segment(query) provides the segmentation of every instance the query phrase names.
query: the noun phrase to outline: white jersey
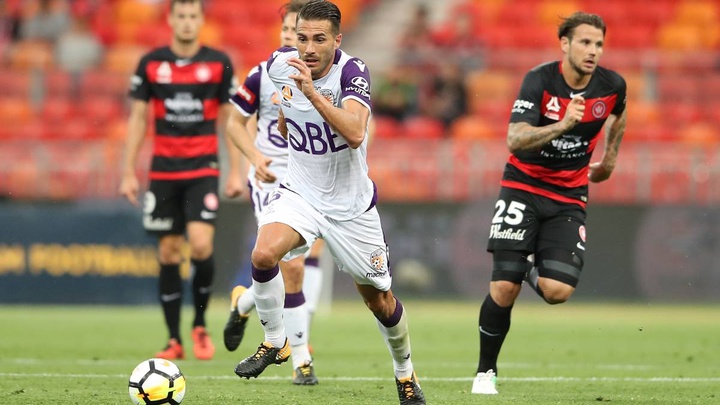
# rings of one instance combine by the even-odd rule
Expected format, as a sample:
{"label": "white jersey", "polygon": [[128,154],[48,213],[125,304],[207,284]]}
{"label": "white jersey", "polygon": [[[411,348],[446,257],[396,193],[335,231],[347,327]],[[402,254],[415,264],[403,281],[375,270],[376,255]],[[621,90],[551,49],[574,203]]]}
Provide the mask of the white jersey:
{"label": "white jersey", "polygon": [[[375,194],[374,185],[368,176],[367,155],[367,134],[361,146],[356,149],[350,148],[345,139],[326,123],[322,117],[288,76],[298,73],[296,69],[286,63],[289,58],[299,56],[296,48],[279,48],[268,61],[267,70],[271,80],[280,94],[281,107],[287,122],[290,145],[289,149],[288,172],[282,183],[284,187],[298,194],[323,215],[336,220],[346,220],[358,217],[375,204]],[[331,69],[327,75],[314,81],[315,89],[337,107],[341,107],[344,100],[351,99],[356,100],[371,110],[370,93],[370,75],[367,67],[362,61],[337,49]]]}
{"label": "white jersey", "polygon": [[[280,103],[278,94],[274,85],[269,79],[266,67],[268,63],[264,61],[250,70],[247,75],[243,84],[239,86],[237,92],[230,100],[240,113],[247,117],[257,114],[257,135],[254,143],[257,150],[265,156],[272,159],[269,169],[277,176],[278,180],[274,184],[263,183],[262,188],[269,192],[278,186],[287,172],[288,154],[288,143],[278,131],[277,126]],[[255,167],[251,166],[248,172],[248,180],[251,185],[255,184]]]}

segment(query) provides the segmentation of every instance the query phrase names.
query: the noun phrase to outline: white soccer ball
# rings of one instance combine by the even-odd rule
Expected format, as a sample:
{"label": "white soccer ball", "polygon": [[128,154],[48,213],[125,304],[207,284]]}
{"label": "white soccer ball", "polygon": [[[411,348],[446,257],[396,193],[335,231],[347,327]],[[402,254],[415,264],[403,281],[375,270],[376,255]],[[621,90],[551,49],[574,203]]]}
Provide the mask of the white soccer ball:
{"label": "white soccer ball", "polygon": [[129,379],[129,395],[134,405],[157,405],[166,404],[177,405],[181,403],[186,391],[186,381],[184,376],[176,365],[168,360],[157,358],[154,358],[141,362],[132,372]]}

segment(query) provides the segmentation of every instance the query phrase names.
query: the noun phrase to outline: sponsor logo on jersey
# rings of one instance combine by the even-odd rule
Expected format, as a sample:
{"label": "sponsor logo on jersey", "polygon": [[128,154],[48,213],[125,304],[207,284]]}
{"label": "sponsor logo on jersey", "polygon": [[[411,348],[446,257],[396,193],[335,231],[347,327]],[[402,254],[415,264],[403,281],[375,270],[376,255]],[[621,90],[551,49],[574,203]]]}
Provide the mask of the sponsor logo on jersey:
{"label": "sponsor logo on jersey", "polygon": [[157,79],[157,83],[171,83],[172,79],[172,70],[169,63],[167,61],[163,61],[158,67],[156,71]]}
{"label": "sponsor logo on jersey", "polygon": [[368,81],[364,77],[360,76],[357,76],[351,79],[352,86],[345,87],[345,91],[348,91],[356,93],[361,96],[365,98],[369,98],[369,89],[370,87]]}
{"label": "sponsor logo on jersey", "polygon": [[328,89],[325,89],[317,88],[318,93],[322,96],[332,104],[334,105],[335,104],[334,95],[332,91]]}
{"label": "sponsor logo on jersey", "polygon": [[604,117],[607,107],[605,103],[601,100],[597,100],[593,105],[591,110],[594,117],[599,119],[600,118]]}
{"label": "sponsor logo on jersey", "polygon": [[130,85],[131,91],[136,91],[138,87],[142,85],[143,81],[141,77],[137,75],[133,75],[130,80]]}
{"label": "sponsor logo on jersey", "polygon": [[496,239],[515,240],[520,241],[524,240],[526,230],[520,229],[508,228],[502,231],[501,228],[502,224],[495,224],[491,226],[489,239]]}
{"label": "sponsor logo on jersey", "polygon": [[166,108],[166,115],[165,119],[170,122],[201,122],[205,120],[203,110],[204,108],[202,100],[193,97],[193,94],[188,92],[181,92],[183,93],[178,93],[172,98],[165,99],[164,104]]}
{"label": "sponsor logo on jersey", "polygon": [[200,82],[207,82],[211,79],[212,75],[212,73],[209,67],[205,64],[202,64],[198,65],[195,71],[195,75],[196,79]]}
{"label": "sponsor logo on jersey", "polygon": [[292,89],[289,86],[285,85],[284,85],[281,90],[283,98],[285,101],[289,101],[292,99],[293,95]]}
{"label": "sponsor logo on jersey", "polygon": [[559,114],[558,114],[561,108],[557,97],[553,95],[548,102],[545,107],[547,111],[545,112],[544,116],[550,119],[555,120],[560,120]]}
{"label": "sponsor logo on jersey", "polygon": [[153,219],[151,215],[144,215],[143,220],[144,229],[148,230],[165,231],[172,229],[173,224],[174,220],[171,218],[157,218]]}
{"label": "sponsor logo on jersey", "polygon": [[250,104],[254,104],[253,103],[256,97],[256,95],[251,91],[243,84],[242,84],[237,87],[237,91],[236,94],[245,101]]}
{"label": "sponsor logo on jersey", "polygon": [[355,59],[357,60],[353,60],[353,64],[354,62],[357,67],[358,67],[361,72],[364,72],[366,67],[366,66],[362,61]]}
{"label": "sponsor logo on jersey", "polygon": [[378,249],[371,253],[370,262],[372,268],[379,272],[383,270],[385,263],[385,253],[383,249]]}
{"label": "sponsor logo on jersey", "polygon": [[588,142],[581,141],[581,137],[578,135],[569,135],[565,134],[560,138],[556,138],[549,143],[560,152],[565,153],[575,152],[577,149],[588,146]]}
{"label": "sponsor logo on jersey", "polygon": [[205,220],[208,220],[215,219],[217,215],[215,212],[205,211],[207,210],[202,210],[200,214],[201,218]]}
{"label": "sponsor logo on jersey", "polygon": [[525,111],[528,110],[532,109],[534,107],[534,103],[525,100],[521,100],[519,99],[514,102],[513,107],[511,113],[515,113],[524,114]]}

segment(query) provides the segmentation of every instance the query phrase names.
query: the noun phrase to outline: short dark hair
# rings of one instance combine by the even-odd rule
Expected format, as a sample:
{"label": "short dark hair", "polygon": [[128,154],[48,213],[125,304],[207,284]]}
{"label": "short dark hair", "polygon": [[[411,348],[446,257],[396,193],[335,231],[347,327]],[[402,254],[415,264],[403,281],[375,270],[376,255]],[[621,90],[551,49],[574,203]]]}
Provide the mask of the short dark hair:
{"label": "short dark hair", "polygon": [[172,12],[176,4],[186,4],[199,3],[201,7],[201,10],[205,11],[204,10],[204,2],[201,0],[172,0],[170,1],[169,10]]}
{"label": "short dark hair", "polygon": [[340,31],[341,13],[338,7],[332,2],[324,0],[311,0],[301,8],[297,19],[310,20],[326,20],[330,21],[332,27],[333,33],[337,35]]}
{"label": "short dark hair", "polygon": [[581,12],[576,12],[566,18],[563,18],[561,23],[558,28],[558,38],[567,37],[571,40],[575,28],[583,24],[587,24],[602,30],[604,37],[606,32],[606,26],[604,21],[599,15]]}
{"label": "short dark hair", "polygon": [[291,0],[283,5],[280,10],[280,15],[282,20],[284,20],[286,16],[290,13],[299,13],[303,6],[307,4],[308,0]]}

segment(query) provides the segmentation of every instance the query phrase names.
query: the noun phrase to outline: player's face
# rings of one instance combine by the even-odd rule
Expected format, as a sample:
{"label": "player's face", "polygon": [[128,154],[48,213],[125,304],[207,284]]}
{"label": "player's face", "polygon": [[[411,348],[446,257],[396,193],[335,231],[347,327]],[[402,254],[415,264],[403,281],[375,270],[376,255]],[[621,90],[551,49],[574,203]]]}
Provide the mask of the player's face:
{"label": "player's face", "polygon": [[282,26],[280,34],[280,38],[281,46],[286,47],[295,47],[297,40],[296,25],[297,13],[287,13],[283,20]]}
{"label": "player's face", "polygon": [[173,31],[175,40],[182,43],[191,43],[197,41],[203,22],[203,15],[200,1],[189,3],[176,3],[168,16],[168,22]]}
{"label": "player's face", "polygon": [[562,47],[566,60],[574,71],[581,75],[589,75],[593,73],[597,66],[600,58],[603,52],[604,39],[602,30],[587,24],[582,24],[575,28],[571,42],[567,38],[563,38]]}
{"label": "player's face", "polygon": [[336,50],[341,44],[342,34],[333,35],[332,26],[330,20],[308,20],[300,19],[297,23],[297,46],[300,59],[304,61],[311,71],[311,75],[313,79],[318,79],[326,75],[332,66]]}

